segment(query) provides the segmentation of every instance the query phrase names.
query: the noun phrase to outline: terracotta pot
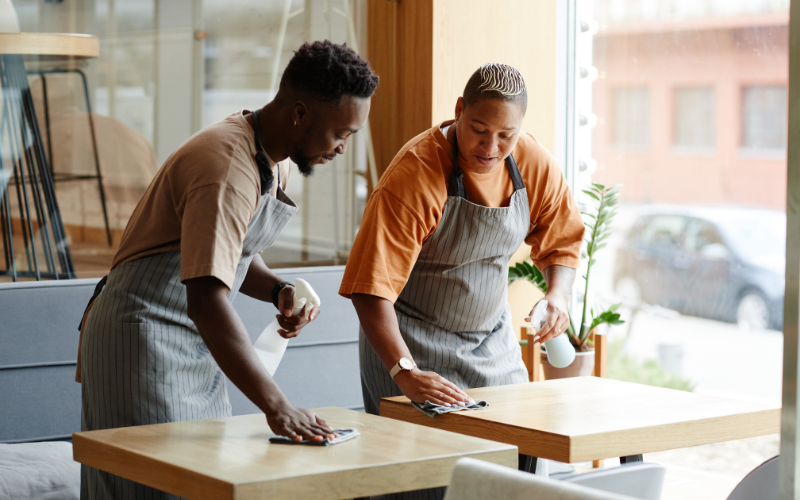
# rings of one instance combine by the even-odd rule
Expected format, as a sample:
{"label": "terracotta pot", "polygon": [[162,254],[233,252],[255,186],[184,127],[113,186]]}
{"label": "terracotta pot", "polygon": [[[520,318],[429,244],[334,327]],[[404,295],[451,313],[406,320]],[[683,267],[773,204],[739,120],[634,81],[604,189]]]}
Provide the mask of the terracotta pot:
{"label": "terracotta pot", "polygon": [[557,368],[551,365],[545,352],[541,352],[541,362],[544,372],[545,380],[566,378],[582,376],[590,376],[593,374],[595,362],[595,351],[588,352],[577,352],[575,360],[568,366],[564,368]]}

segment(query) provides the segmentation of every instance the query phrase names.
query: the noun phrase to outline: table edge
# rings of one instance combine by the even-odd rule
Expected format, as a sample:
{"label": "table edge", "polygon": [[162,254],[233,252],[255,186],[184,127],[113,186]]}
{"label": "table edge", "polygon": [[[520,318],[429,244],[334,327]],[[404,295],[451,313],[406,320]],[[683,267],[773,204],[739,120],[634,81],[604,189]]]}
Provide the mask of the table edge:
{"label": "table edge", "polygon": [[[99,57],[99,39],[96,35],[71,33],[47,33],[22,32],[18,33],[0,33],[0,55],[31,55],[54,56],[95,57]],[[3,44],[9,44],[13,48],[6,48]]]}

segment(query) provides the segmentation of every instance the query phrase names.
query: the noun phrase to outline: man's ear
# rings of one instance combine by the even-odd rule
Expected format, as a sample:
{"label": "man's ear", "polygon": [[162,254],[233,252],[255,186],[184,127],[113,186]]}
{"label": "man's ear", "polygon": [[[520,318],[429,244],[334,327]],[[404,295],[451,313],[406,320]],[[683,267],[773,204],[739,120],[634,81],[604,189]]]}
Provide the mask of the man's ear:
{"label": "man's ear", "polygon": [[305,102],[301,100],[299,100],[294,103],[292,110],[292,120],[294,126],[299,126],[304,124],[303,122],[308,120],[310,114],[310,110]]}

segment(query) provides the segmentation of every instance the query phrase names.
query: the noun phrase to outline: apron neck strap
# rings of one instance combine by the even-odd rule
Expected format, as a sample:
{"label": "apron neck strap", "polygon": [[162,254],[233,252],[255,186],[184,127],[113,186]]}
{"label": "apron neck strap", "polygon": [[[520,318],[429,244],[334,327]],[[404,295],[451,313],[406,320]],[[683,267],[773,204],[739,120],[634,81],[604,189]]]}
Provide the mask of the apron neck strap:
{"label": "apron neck strap", "polygon": [[448,191],[448,196],[460,197],[467,200],[467,194],[463,182],[464,172],[459,165],[459,154],[457,138],[457,130],[455,127],[455,122],[450,126],[453,127],[453,169],[449,180]]}
{"label": "apron neck strap", "polygon": [[[259,170],[261,185],[261,195],[268,193],[272,186],[274,176],[272,172],[272,167],[263,147],[261,140],[262,135],[259,120],[260,108],[252,112],[253,118],[254,139],[256,152],[254,159]],[[278,169],[278,183],[280,186],[280,169]]]}
{"label": "apron neck strap", "polygon": [[[448,196],[455,196],[468,200],[467,194],[463,182],[464,172],[459,165],[459,154],[457,136],[457,129],[453,128],[453,170],[449,179],[448,192]],[[513,154],[509,154],[505,161],[515,191],[525,188],[523,181]],[[455,128],[455,122],[450,126]]]}

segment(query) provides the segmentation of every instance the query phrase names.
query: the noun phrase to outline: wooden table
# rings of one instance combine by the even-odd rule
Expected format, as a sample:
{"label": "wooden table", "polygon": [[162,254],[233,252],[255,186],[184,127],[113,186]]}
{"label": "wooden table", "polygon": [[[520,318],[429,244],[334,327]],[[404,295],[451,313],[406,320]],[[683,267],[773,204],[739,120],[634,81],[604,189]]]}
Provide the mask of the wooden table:
{"label": "wooden table", "polygon": [[780,429],[780,407],[727,399],[594,377],[580,377],[514,385],[466,390],[471,397],[488,401],[490,405],[487,409],[449,413],[431,419],[415,409],[405,397],[386,398],[381,401],[381,416],[505,443],[517,445],[521,454],[569,463],[591,461],[620,456],[623,462],[642,461],[642,453],[653,452],[778,433]]}
{"label": "wooden table", "polygon": [[512,467],[517,466],[517,448],[510,445],[454,434],[339,408],[321,408],[313,410],[336,428],[357,428],[361,434],[358,438],[329,447],[315,447],[268,443],[268,439],[272,434],[262,414],[75,433],[73,437],[74,459],[79,462],[189,499],[253,499],[257,498],[330,499],[359,497],[448,485],[455,461],[462,457],[471,457]]}

